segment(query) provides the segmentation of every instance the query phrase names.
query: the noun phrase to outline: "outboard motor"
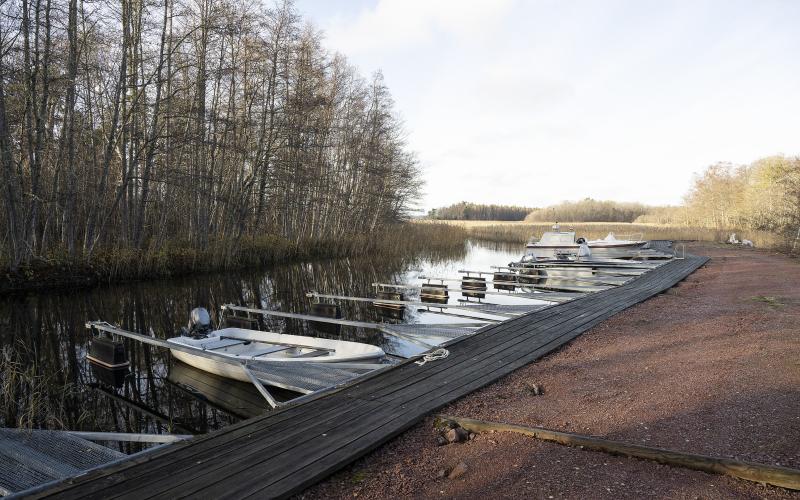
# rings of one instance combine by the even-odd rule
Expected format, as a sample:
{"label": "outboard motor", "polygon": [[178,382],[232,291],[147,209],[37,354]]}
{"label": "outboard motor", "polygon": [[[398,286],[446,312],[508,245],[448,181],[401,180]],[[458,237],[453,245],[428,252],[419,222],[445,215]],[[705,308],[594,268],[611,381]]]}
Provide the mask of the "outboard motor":
{"label": "outboard motor", "polygon": [[188,335],[197,338],[202,338],[207,336],[212,331],[210,315],[206,309],[201,307],[193,309],[190,313],[190,319],[188,327]]}

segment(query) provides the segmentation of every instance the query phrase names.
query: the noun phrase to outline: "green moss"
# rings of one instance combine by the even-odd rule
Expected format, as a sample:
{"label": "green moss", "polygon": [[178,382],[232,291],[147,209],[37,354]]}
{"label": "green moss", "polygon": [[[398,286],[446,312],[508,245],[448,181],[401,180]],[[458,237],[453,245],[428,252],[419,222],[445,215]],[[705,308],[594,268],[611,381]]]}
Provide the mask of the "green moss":
{"label": "green moss", "polygon": [[785,304],[781,302],[780,297],[768,296],[755,296],[751,299],[758,302],[766,303],[770,308],[776,309],[784,306]]}
{"label": "green moss", "polygon": [[367,472],[362,471],[359,471],[352,473],[351,478],[350,478],[352,483],[360,483],[366,480],[368,476]]}

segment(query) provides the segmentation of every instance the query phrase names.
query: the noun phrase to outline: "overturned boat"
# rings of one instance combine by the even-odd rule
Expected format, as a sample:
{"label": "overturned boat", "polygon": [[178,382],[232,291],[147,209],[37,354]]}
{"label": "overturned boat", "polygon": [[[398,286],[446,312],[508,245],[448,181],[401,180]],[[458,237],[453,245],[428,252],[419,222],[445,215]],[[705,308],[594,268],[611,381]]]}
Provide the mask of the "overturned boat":
{"label": "overturned boat", "polygon": [[[378,361],[386,355],[379,346],[355,342],[285,334],[238,328],[226,328],[211,330],[209,313],[204,309],[200,308],[192,310],[190,328],[180,336],[167,339],[166,343],[212,353],[243,364],[263,361],[273,363],[297,364],[302,363],[365,363]],[[175,358],[191,366],[220,376],[248,382],[248,377],[237,365],[190,353],[185,350],[169,349]]]}

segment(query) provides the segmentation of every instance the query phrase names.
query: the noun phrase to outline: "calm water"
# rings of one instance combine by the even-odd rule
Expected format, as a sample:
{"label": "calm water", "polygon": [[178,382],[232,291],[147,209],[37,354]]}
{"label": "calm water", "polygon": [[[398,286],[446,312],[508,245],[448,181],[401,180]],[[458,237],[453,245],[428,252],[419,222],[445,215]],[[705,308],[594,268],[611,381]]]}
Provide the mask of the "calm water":
{"label": "calm water", "polygon": [[[128,342],[131,369],[126,376],[114,379],[111,373],[99,371],[86,361],[89,335],[83,323],[98,318],[134,331],[170,337],[187,324],[189,311],[196,306],[207,307],[216,323],[221,305],[231,303],[301,313],[309,312],[310,300],[305,295],[306,291],[373,298],[372,282],[419,284],[419,275],[458,278],[460,269],[488,270],[490,265],[504,265],[522,255],[519,246],[467,242],[463,250],[447,255],[391,261],[335,260],[281,266],[258,271],[198,276],[184,279],[129,284],[65,293],[36,294],[0,299],[0,383],[0,425],[5,427],[28,426],[39,428],[159,433],[203,433],[263,412],[264,402],[251,385],[218,378],[171,360],[166,350]],[[341,303],[344,318],[367,321],[399,321],[413,323],[441,323],[467,320],[409,309],[402,320],[382,318],[370,304]],[[407,357],[421,348],[371,330],[344,328],[340,338],[380,345],[388,353]],[[273,331],[331,337],[301,321],[274,319],[268,325]],[[523,299],[489,296],[494,303],[525,303]],[[451,292],[451,303],[461,296]]]}

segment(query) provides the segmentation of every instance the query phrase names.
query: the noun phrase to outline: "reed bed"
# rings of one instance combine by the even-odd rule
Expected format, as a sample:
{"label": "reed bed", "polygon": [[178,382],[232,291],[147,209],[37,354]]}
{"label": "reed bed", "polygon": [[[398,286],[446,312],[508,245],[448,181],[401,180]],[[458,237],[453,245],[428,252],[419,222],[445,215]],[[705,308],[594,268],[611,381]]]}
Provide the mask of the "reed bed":
{"label": "reed bed", "polygon": [[[726,242],[731,233],[736,233],[738,240],[750,239],[756,247],[783,250],[787,248],[787,241],[780,235],[764,231],[729,229],[713,229],[698,227],[670,226],[666,225],[623,223],[560,223],[562,228],[572,227],[578,235],[592,239],[605,237],[608,233],[612,232],[619,237],[635,234],[649,240],[660,239],[682,241]],[[546,223],[475,221],[450,221],[450,223],[464,228],[472,238],[494,242],[525,243],[533,236],[540,236],[543,232],[551,230],[552,224]]]}
{"label": "reed bed", "polygon": [[[28,429],[37,428],[64,428],[66,404],[68,399],[74,397],[76,390],[74,383],[59,381],[57,373],[47,370],[36,361],[35,355],[23,342],[18,342],[15,350],[10,346],[5,346],[0,349],[0,407],[3,411],[0,415],[0,424],[5,427],[12,427]],[[53,392],[53,387],[60,389]]]}
{"label": "reed bed", "polygon": [[202,249],[189,242],[175,243],[160,249],[137,250],[133,249],[109,249],[98,252],[89,260],[70,258],[63,255],[52,255],[12,272],[0,262],[0,293],[27,290],[63,287],[92,286],[96,284],[171,277],[198,273],[253,268],[285,263],[323,259],[351,257],[387,258],[396,257],[433,257],[463,249],[469,233],[465,228],[449,224],[425,224],[399,223],[370,233],[330,237],[321,239],[292,241],[275,235],[247,238],[236,241],[226,240],[212,241]]}

